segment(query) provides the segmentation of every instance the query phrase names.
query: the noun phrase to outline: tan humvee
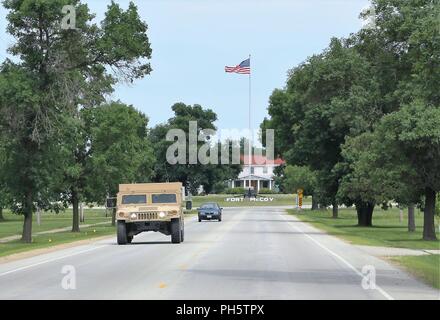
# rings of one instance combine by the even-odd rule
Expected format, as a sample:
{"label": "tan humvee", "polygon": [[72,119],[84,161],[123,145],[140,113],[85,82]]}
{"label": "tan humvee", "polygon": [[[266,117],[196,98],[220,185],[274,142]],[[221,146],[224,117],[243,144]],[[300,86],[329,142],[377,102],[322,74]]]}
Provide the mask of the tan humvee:
{"label": "tan humvee", "polygon": [[[160,232],[166,235],[171,235],[171,239],[172,243],[179,243],[184,241],[184,209],[182,208],[185,198],[185,192],[181,182],[175,182],[173,183],[153,183],[131,184],[120,184],[117,196],[117,240],[118,244],[125,244],[130,243],[135,235],[145,231],[151,231]],[[188,201],[186,208],[191,210],[191,205]]]}

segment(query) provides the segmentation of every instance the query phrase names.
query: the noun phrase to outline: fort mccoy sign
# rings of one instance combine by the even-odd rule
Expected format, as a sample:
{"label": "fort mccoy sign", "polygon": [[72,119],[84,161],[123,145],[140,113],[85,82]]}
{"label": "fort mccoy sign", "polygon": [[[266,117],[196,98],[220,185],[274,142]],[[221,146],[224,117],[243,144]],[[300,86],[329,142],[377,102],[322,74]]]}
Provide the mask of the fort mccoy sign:
{"label": "fort mccoy sign", "polygon": [[[274,201],[274,197],[257,197],[253,198],[249,198],[249,202],[272,202]],[[227,202],[243,202],[245,201],[243,197],[229,197],[224,200]]]}

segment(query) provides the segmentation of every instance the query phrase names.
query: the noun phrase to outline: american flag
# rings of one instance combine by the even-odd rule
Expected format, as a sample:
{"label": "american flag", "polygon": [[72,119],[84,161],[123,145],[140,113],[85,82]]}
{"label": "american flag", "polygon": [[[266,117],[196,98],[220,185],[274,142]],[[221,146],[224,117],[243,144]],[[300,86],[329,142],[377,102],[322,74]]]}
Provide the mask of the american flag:
{"label": "american flag", "polygon": [[248,58],[240,63],[239,65],[232,67],[225,66],[225,72],[230,73],[246,74],[250,74],[251,70],[250,69],[250,58]]}

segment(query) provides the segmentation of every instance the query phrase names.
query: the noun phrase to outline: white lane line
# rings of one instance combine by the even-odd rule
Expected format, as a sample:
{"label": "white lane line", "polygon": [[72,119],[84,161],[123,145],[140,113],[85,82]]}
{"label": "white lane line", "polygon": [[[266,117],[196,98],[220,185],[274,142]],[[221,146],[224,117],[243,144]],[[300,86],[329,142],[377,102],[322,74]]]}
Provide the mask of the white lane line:
{"label": "white lane line", "polygon": [[0,273],[0,277],[13,273],[20,271],[21,271],[34,267],[44,264],[63,259],[67,258],[81,254],[89,252],[106,247],[107,247],[107,245],[103,245],[103,246],[96,247],[66,255],[46,260],[40,262],[25,266],[15,269],[2,273]]}
{"label": "white lane line", "polygon": [[[292,224],[290,220],[287,219],[285,214],[280,215],[287,221],[290,226],[301,233],[312,241],[317,245],[342,262],[348,267],[352,270],[363,279],[364,275],[360,272],[358,271],[356,267],[355,267],[342,257],[334,252],[330,249],[325,246],[311,236],[307,234],[302,230]],[[394,298],[384,290],[376,284],[375,289],[381,293],[386,299],[390,300],[394,300]]]}

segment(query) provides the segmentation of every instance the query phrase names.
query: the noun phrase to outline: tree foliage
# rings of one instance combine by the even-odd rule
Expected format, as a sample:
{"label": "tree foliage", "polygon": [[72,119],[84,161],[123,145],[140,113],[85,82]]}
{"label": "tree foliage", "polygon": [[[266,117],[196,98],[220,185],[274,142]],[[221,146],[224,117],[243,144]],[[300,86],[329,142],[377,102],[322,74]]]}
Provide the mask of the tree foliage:
{"label": "tree foliage", "polygon": [[394,200],[402,204],[410,205],[424,201],[425,214],[424,239],[435,239],[435,233],[432,215],[438,190],[438,129],[440,122],[437,113],[439,108],[440,60],[440,31],[439,24],[440,6],[436,0],[373,0],[369,9],[360,15],[371,20],[369,26],[345,39],[334,39],[323,53],[311,57],[291,71],[285,88],[275,90],[271,96],[268,110],[270,117],[262,123],[262,128],[276,128],[277,149],[290,164],[307,165],[316,172],[319,198],[321,204],[340,203],[356,206],[360,225],[370,226],[374,205]]}
{"label": "tree foliage", "polygon": [[[171,129],[181,129],[186,135],[186,159],[189,160],[189,121],[197,121],[197,136],[204,130],[209,129],[216,130],[214,123],[217,119],[217,115],[210,109],[204,109],[199,105],[190,106],[183,103],[177,103],[172,106],[174,113],[174,117],[170,118],[166,124],[160,124],[153,128],[151,132],[151,138],[155,151],[155,157],[162,160],[157,162],[154,168],[154,181],[181,181],[191,193],[196,194],[199,186],[203,186],[205,192],[210,193],[218,181],[227,181],[225,180],[236,178],[241,170],[241,166],[238,164],[234,165],[230,164],[226,165],[221,163],[220,158],[220,152],[221,148],[218,141],[209,141],[212,153],[216,151],[214,147],[217,143],[217,149],[219,153],[216,157],[218,164],[202,164],[197,161],[197,164],[190,164],[188,160],[186,164],[171,164],[166,161],[166,154],[168,147],[174,142],[165,140],[167,132]],[[201,147],[208,141],[197,141],[197,152],[199,152]],[[229,156],[232,157],[232,151]]]}
{"label": "tree foliage", "polygon": [[335,204],[340,179],[343,173],[338,165],[342,162],[341,147],[347,136],[354,136],[371,128],[373,124],[382,114],[382,110],[377,102],[379,94],[373,66],[353,48],[338,39],[332,39],[330,46],[324,53],[311,57],[307,61],[291,71],[285,90],[276,90],[271,97],[268,111],[271,116],[262,126],[277,128],[275,136],[278,146],[278,150],[289,163],[308,166],[317,174],[320,202],[324,205]]}
{"label": "tree foliage", "polygon": [[[151,55],[151,50],[146,33],[148,27],[139,17],[136,7],[132,2],[125,11],[113,2],[109,5],[104,19],[99,26],[91,21],[94,17],[86,5],[77,0],[56,0],[52,1],[22,0],[4,0],[4,6],[9,12],[7,16],[8,22],[7,31],[17,40],[8,50],[17,57],[16,63],[8,60],[2,65],[0,72],[0,97],[1,133],[8,142],[6,163],[7,173],[5,181],[14,200],[14,210],[25,215],[22,239],[26,242],[31,242],[32,222],[32,214],[36,207],[54,209],[53,205],[59,197],[59,191],[63,188],[65,168],[70,165],[69,156],[75,149],[70,150],[65,141],[69,135],[77,133],[78,114],[80,107],[92,107],[104,101],[104,96],[112,91],[112,86],[121,80],[130,81],[150,74],[151,68],[147,60]],[[76,11],[76,24],[74,29],[62,29],[61,24],[64,15],[62,9],[64,5],[73,5]]]}
{"label": "tree foliage", "polygon": [[317,185],[317,180],[316,176],[308,167],[300,166],[296,166],[288,165],[284,171],[284,191],[291,193],[295,193],[299,189],[303,189],[304,195],[313,195],[316,189]]}
{"label": "tree foliage", "polygon": [[85,167],[88,173],[86,179],[86,193],[88,201],[93,202],[103,203],[108,196],[116,196],[120,183],[134,183],[149,182],[155,160],[151,143],[148,138],[148,118],[134,108],[118,102],[109,103],[95,108],[82,110],[82,114],[89,136],[87,148],[90,156]]}

